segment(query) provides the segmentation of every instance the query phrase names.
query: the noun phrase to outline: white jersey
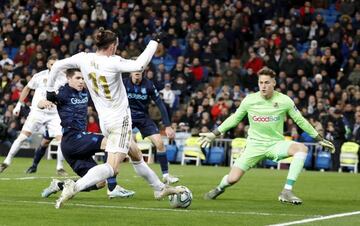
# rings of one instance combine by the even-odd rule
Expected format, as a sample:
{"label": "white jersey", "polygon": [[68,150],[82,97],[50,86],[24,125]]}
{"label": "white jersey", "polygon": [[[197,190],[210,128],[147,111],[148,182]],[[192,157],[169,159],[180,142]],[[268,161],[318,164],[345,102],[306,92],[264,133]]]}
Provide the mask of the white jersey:
{"label": "white jersey", "polygon": [[[50,72],[50,70],[44,70],[40,72],[35,74],[34,74],[30,81],[29,81],[27,85],[30,89],[34,89],[35,91],[32,101],[31,106],[31,110],[34,111],[39,111],[47,113],[57,113],[57,109],[55,107],[50,109],[42,109],[38,108],[38,105],[39,101],[46,99],[46,92],[47,82]],[[65,84],[66,81],[63,76],[59,76],[56,80],[55,84],[55,88],[57,89],[61,86]]]}
{"label": "white jersey", "polygon": [[82,52],[72,56],[72,57],[58,61],[53,65],[48,83],[49,89],[51,89],[54,85],[54,79],[58,71],[65,70],[71,68],[79,68],[83,74],[85,82],[88,88],[93,101],[99,115],[100,121],[104,122],[108,122],[125,114],[127,114],[129,106],[126,91],[122,81],[121,73],[126,72],[143,71],[150,61],[157,48],[157,42],[151,40],[143,52],[136,60],[126,60],[117,55],[109,56],[105,56],[94,53],[88,53]]}

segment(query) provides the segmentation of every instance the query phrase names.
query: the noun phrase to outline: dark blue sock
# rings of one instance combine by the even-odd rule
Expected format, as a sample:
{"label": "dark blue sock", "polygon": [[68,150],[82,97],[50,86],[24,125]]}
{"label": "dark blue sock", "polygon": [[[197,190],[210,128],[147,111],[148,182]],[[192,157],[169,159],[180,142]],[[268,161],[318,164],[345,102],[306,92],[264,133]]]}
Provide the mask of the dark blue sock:
{"label": "dark blue sock", "polygon": [[162,173],[164,174],[168,173],[168,163],[167,156],[166,152],[157,152],[157,158],[160,163]]}
{"label": "dark blue sock", "polygon": [[116,177],[114,176],[115,177],[111,177],[107,179],[107,183],[108,189],[111,191],[115,189],[113,188],[115,188],[117,184]]}
{"label": "dark blue sock", "polygon": [[47,147],[41,146],[41,145],[35,150],[33,162],[33,167],[37,167],[37,166],[39,163],[41,159],[45,154]]}

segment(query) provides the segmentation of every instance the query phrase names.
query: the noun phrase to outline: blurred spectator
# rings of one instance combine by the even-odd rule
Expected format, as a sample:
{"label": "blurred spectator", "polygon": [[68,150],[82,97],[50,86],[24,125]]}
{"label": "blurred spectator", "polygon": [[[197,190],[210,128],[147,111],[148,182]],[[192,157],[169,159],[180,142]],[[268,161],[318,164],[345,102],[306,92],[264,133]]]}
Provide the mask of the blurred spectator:
{"label": "blurred spectator", "polygon": [[89,132],[96,133],[100,133],[100,129],[99,125],[96,121],[95,117],[91,115],[88,117],[87,130]]}

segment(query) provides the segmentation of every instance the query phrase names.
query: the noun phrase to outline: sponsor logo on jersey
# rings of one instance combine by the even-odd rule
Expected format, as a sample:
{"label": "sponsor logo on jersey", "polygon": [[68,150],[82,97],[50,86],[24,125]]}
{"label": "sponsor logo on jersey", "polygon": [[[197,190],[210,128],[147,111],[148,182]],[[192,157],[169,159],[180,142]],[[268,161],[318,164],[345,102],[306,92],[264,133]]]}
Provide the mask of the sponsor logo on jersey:
{"label": "sponsor logo on jersey", "polygon": [[83,104],[88,102],[88,97],[86,97],[82,99],[75,98],[71,98],[71,103],[76,105],[77,104]]}
{"label": "sponsor logo on jersey", "polygon": [[280,120],[280,116],[252,116],[252,120],[255,122],[265,122],[263,123],[272,122],[278,121]]}
{"label": "sponsor logo on jersey", "polygon": [[128,93],[128,99],[144,100],[146,100],[148,97],[148,95],[144,94],[146,95],[133,93]]}

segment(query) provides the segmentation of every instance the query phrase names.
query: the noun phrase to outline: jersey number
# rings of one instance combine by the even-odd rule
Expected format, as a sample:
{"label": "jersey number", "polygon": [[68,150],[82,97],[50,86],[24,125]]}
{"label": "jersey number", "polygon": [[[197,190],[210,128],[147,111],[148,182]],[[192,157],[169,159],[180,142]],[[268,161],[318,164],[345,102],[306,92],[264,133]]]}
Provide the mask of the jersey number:
{"label": "jersey number", "polygon": [[106,76],[100,75],[98,81],[94,72],[88,74],[89,79],[93,80],[92,81],[93,87],[94,92],[98,95],[99,95],[99,85],[98,85],[99,83],[101,87],[102,85],[105,95],[106,99],[111,100],[111,96],[109,86],[105,77]]}

